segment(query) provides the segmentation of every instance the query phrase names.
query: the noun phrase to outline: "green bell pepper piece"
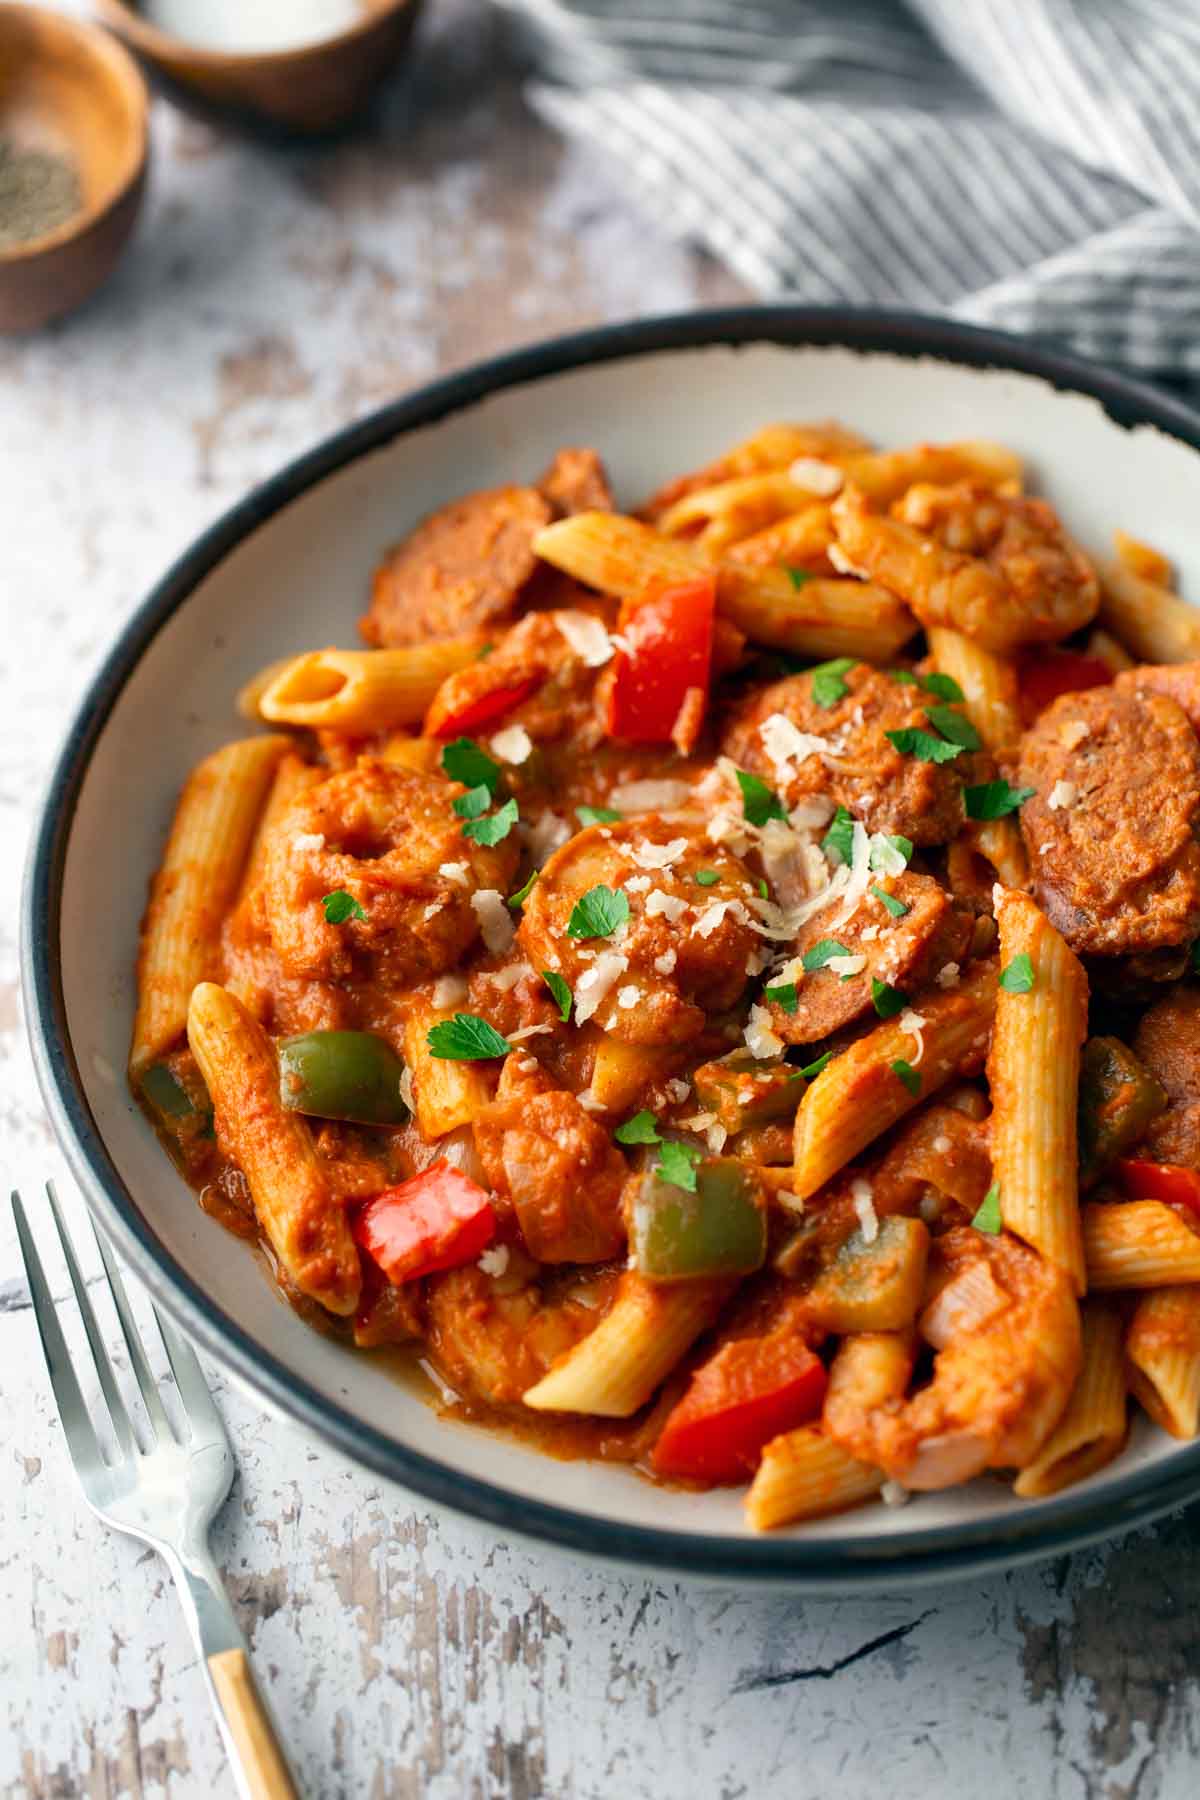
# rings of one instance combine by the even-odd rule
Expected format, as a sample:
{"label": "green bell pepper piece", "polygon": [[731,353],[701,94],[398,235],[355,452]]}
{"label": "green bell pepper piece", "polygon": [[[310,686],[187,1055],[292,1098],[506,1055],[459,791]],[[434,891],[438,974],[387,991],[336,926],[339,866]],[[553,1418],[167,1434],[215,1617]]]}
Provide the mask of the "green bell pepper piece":
{"label": "green bell pepper piece", "polygon": [[405,1065],[385,1039],[371,1032],[324,1030],[294,1036],[278,1043],[281,1101],[286,1107],[315,1117],[378,1125],[401,1125],[410,1117],[399,1090]]}
{"label": "green bell pepper piece", "polygon": [[1082,1054],[1078,1114],[1079,1176],[1081,1187],[1091,1187],[1111,1163],[1142,1138],[1149,1123],[1166,1109],[1169,1100],[1162,1087],[1127,1046],[1117,1037],[1096,1037],[1088,1040]]}
{"label": "green bell pepper piece", "polygon": [[653,1168],[642,1177],[631,1206],[630,1243],[634,1268],[649,1279],[664,1282],[750,1273],[762,1267],[766,1257],[767,1239],[765,1193],[753,1169],[733,1157],[707,1157],[697,1164],[695,1193],[665,1181]]}
{"label": "green bell pepper piece", "polygon": [[794,1115],[807,1085],[799,1070],[782,1060],[759,1060],[747,1050],[735,1050],[731,1054],[703,1065],[696,1070],[693,1079],[694,1090],[703,1110],[715,1113],[728,1132],[735,1134],[751,1127]]}
{"label": "green bell pepper piece", "polygon": [[813,1320],[831,1332],[903,1329],[915,1315],[922,1293],[929,1242],[929,1231],[919,1219],[889,1214],[879,1221],[875,1237],[868,1243],[860,1228],[844,1242],[833,1259],[817,1276],[808,1291],[807,1302]]}
{"label": "green bell pepper piece", "polygon": [[152,1107],[166,1119],[176,1119],[188,1116],[197,1111],[184,1088],[166,1064],[156,1063],[146,1070],[141,1079],[141,1086],[143,1094]]}

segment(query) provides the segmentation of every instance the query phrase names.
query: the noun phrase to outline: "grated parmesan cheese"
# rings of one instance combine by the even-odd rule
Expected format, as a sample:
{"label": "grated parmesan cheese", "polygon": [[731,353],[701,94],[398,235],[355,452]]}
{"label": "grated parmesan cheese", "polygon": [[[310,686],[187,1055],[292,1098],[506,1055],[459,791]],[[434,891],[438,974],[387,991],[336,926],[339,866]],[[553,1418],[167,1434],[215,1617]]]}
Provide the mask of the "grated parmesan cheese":
{"label": "grated parmesan cheese", "polygon": [[575,989],[575,1015],[577,1023],[584,1023],[594,1015],[628,965],[628,958],[613,951],[605,951],[597,956],[593,965],[578,978]]}
{"label": "grated parmesan cheese", "polygon": [[484,1274],[497,1279],[504,1274],[508,1267],[510,1255],[508,1247],[504,1245],[498,1245],[485,1250],[478,1260],[477,1266]]}
{"label": "grated parmesan cheese", "polygon": [[887,835],[882,833],[872,833],[869,842],[871,868],[885,876],[899,876],[905,872],[907,865],[905,857],[889,839]]}
{"label": "grated parmesan cheese", "polygon": [[840,544],[835,541],[828,546],[826,553],[831,566],[841,574],[865,580],[870,580],[870,572],[852,562]]}
{"label": "grated parmesan cheese", "polygon": [[511,948],[515,935],[515,926],[504,896],[497,889],[483,889],[475,892],[471,897],[471,904],[476,914],[484,941],[488,951],[494,954],[501,954]]}
{"label": "grated parmesan cheese", "polygon": [[1078,797],[1078,789],[1077,784],[1071,781],[1060,779],[1054,785],[1048,797],[1047,803],[1050,810],[1068,809],[1074,805]]}
{"label": "grated parmesan cheese", "polygon": [[650,877],[643,874],[629,877],[621,884],[627,892],[636,894],[647,892],[651,885]]}
{"label": "grated parmesan cheese", "polygon": [[842,978],[849,978],[860,973],[866,967],[867,957],[863,954],[849,954],[831,957],[826,966],[830,968],[834,974]]}
{"label": "grated parmesan cheese", "polygon": [[576,1096],[578,1103],[585,1112],[593,1114],[603,1112],[607,1110],[605,1103],[596,1097],[590,1086]]}
{"label": "grated parmesan cheese", "polygon": [[1090,728],[1087,723],[1081,720],[1065,721],[1059,728],[1059,741],[1066,749],[1073,750],[1090,734]]}
{"label": "grated parmesan cheese", "polygon": [[914,1069],[922,1062],[925,1048],[923,1031],[927,1023],[926,1018],[911,1008],[906,1008],[900,1015],[898,1022],[901,1031],[913,1037],[917,1047],[915,1055],[909,1060]]}
{"label": "grated parmesan cheese", "polygon": [[318,833],[298,833],[293,835],[291,842],[293,849],[299,853],[314,852],[319,852],[325,848],[326,842],[325,835]]}
{"label": "grated parmesan cheese", "polygon": [[467,980],[461,975],[452,973],[441,976],[435,984],[432,993],[433,1004],[440,1009],[454,1008],[465,996],[467,991]]}
{"label": "grated parmesan cheese", "polygon": [[719,1155],[724,1148],[728,1135],[727,1128],[718,1121],[709,1126],[705,1134],[707,1147],[712,1155]]}
{"label": "grated parmesan cheese", "polygon": [[750,1010],[749,1021],[744,1030],[744,1039],[753,1056],[761,1059],[781,1054],[785,1048],[783,1040],[771,1029],[771,1015],[768,1008],[755,1004]]}
{"label": "grated parmesan cheese", "polygon": [[943,1134],[938,1136],[933,1140],[932,1148],[935,1153],[943,1155],[949,1153],[952,1148],[952,1143],[950,1138]]}
{"label": "grated parmesan cheese", "polygon": [[874,1206],[871,1185],[864,1179],[858,1176],[851,1184],[850,1197],[856,1213],[864,1242],[868,1244],[873,1243],[878,1236],[879,1224]]}
{"label": "grated parmesan cheese", "polygon": [[794,775],[797,761],[802,762],[815,755],[837,760],[828,740],[815,734],[803,732],[785,714],[777,712],[769,715],[759,727],[759,738],[777,776],[783,780]]}
{"label": "grated parmesan cheese", "polygon": [[524,1041],[533,1036],[547,1034],[553,1030],[553,1026],[546,1022],[542,1022],[529,1025],[509,1033],[509,1042],[515,1044]]}
{"label": "grated parmesan cheese", "polygon": [[719,928],[727,913],[735,903],[728,901],[712,901],[701,913],[691,928],[691,935],[707,939]]}
{"label": "grated parmesan cheese", "polygon": [[640,869],[659,871],[667,869],[688,849],[688,840],[681,837],[671,840],[666,845],[656,845],[643,838],[630,852],[631,858]]}
{"label": "grated parmesan cheese", "polygon": [[400,1097],[410,1114],[415,1114],[416,1108],[412,1071],[405,1066],[399,1079],[398,1086]]}
{"label": "grated parmesan cheese", "polygon": [[911,1497],[911,1492],[899,1482],[889,1479],[884,1482],[880,1489],[880,1497],[884,1505],[890,1507],[899,1507],[907,1504]]}
{"label": "grated parmesan cheese", "polygon": [[[870,884],[871,871],[870,860],[870,838],[864,826],[856,820],[852,828],[852,852],[840,908],[833,922],[835,926],[843,923],[852,915],[866,895]],[[843,864],[839,874],[847,867]]]}
{"label": "grated parmesan cheese", "polygon": [[960,978],[960,971],[959,964],[955,962],[948,962],[938,972],[935,978],[937,985],[942,988],[948,990],[958,985]]}
{"label": "grated parmesan cheese", "polygon": [[637,1005],[641,996],[639,988],[632,983],[619,989],[617,996],[617,1003],[620,1008],[628,1010]]}
{"label": "grated parmesan cheese", "polygon": [[466,862],[457,862],[447,862],[439,865],[439,874],[444,878],[458,885],[466,887],[470,885],[470,878]]}
{"label": "grated parmesan cheese", "polygon": [[490,746],[495,755],[509,764],[520,765],[528,759],[533,749],[532,741],[523,726],[516,724],[506,728],[491,738]]}
{"label": "grated parmesan cheese", "polygon": [[609,801],[612,807],[626,812],[668,811],[686,804],[692,793],[688,783],[671,779],[645,779],[618,785],[610,792]]}
{"label": "grated parmesan cheese", "polygon": [[776,1189],[774,1196],[775,1201],[785,1210],[798,1216],[803,1215],[806,1209],[804,1200],[792,1191],[784,1189]]}
{"label": "grated parmesan cheese", "polygon": [[[799,831],[810,831],[823,829],[834,815],[835,804],[831,798],[823,795],[814,795],[801,798],[788,814],[788,822],[793,829]],[[778,825],[779,821],[768,821],[768,826],[773,823]]]}
{"label": "grated parmesan cheese", "polygon": [[646,916],[651,918],[662,915],[671,923],[676,923],[689,908],[689,902],[682,897],[670,894],[660,889],[653,889],[647,896],[645,908]]}
{"label": "grated parmesan cheese", "polygon": [[658,974],[669,975],[675,970],[677,959],[677,951],[673,947],[654,959],[653,967]]}
{"label": "grated parmesan cheese", "polygon": [[566,843],[573,834],[567,821],[551,810],[546,810],[530,825],[520,828],[535,864],[542,865],[552,853]]}
{"label": "grated parmesan cheese", "polygon": [[665,1084],[665,1090],[668,1100],[675,1104],[682,1104],[688,1097],[691,1091],[691,1083],[685,1078],[673,1078]]}
{"label": "grated parmesan cheese", "polygon": [[810,457],[801,457],[793,461],[788,470],[789,479],[813,495],[825,498],[831,497],[840,491],[844,483],[844,472],[835,465],[818,458]]}
{"label": "grated parmesan cheese", "polygon": [[600,620],[583,612],[574,610],[555,611],[551,616],[555,625],[574,653],[589,667],[601,667],[610,660],[613,654],[613,646],[606,629]]}

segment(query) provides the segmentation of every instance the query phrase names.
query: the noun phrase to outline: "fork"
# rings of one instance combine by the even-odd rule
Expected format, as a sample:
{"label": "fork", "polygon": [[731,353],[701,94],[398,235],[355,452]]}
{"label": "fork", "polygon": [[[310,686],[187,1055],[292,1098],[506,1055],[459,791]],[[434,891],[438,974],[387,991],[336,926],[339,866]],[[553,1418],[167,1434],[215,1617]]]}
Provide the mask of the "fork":
{"label": "fork", "polygon": [[299,1800],[272,1721],[253,1676],[246,1647],[207,1541],[211,1523],[230,1490],[236,1467],[228,1437],[194,1352],[155,1307],[154,1313],[188,1432],[181,1438],[168,1418],[114,1259],[100,1231],[93,1230],[129,1359],[150,1424],[151,1447],[142,1449],[117,1381],[52,1183],[46,1183],[47,1196],[112,1429],[115,1451],[107,1458],[86,1406],[20,1196],[12,1193],[12,1209],[40,1337],[66,1441],[88,1505],[108,1526],[141,1540],[159,1552],[172,1572],[201,1661],[241,1800]]}

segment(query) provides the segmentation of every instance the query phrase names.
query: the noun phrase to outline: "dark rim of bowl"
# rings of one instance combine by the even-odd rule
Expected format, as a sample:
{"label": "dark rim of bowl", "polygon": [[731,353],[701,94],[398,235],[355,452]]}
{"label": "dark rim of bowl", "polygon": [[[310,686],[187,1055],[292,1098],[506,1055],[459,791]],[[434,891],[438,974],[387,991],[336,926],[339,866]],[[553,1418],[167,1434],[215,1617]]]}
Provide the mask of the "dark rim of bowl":
{"label": "dark rim of bowl", "polygon": [[827,1592],[943,1579],[1057,1554],[1150,1521],[1200,1493],[1200,1442],[1181,1449],[1165,1465],[1146,1468],[1005,1515],[875,1539],[735,1538],[630,1525],[549,1504],[455,1471],[350,1415],[258,1345],[176,1264],[140,1212],[108,1154],[85,1096],[67,1027],[58,945],[64,864],[75,808],[92,752],[127,679],[159,630],[217,563],[274,514],[334,472],[416,428],[429,426],[502,390],[593,365],[657,353],[726,346],[838,347],[1031,374],[1058,388],[1094,397],[1120,426],[1152,425],[1200,451],[1200,413],[1142,383],[1017,337],[918,314],[774,305],[701,311],[599,327],[506,353],[421,388],[324,440],[251,493],[206,530],[169,570],[127,622],[76,711],[48,784],[30,853],[22,907],[22,972],[31,1045],[43,1098],[76,1178],[98,1220],[153,1295],[193,1338],[267,1403],[355,1461],[422,1497],[526,1539],[615,1561],[718,1581],[763,1580]]}

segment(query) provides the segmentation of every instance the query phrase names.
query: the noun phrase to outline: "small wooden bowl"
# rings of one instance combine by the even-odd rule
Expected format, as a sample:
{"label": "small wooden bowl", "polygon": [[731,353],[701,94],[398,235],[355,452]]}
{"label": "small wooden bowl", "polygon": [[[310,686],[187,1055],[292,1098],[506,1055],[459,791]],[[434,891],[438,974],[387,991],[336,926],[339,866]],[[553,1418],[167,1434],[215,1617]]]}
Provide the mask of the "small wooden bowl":
{"label": "small wooden bowl", "polygon": [[21,148],[42,150],[68,157],[78,173],[82,202],[79,210],[50,233],[0,248],[0,331],[30,331],[74,309],[98,289],[112,271],[131,233],[143,194],[148,152],[148,97],[145,83],[132,57],[104,31],[37,7],[0,3],[0,136]]}
{"label": "small wooden bowl", "polygon": [[406,48],[423,0],[363,0],[363,19],[338,35],[293,49],[268,52],[237,52],[213,50],[161,31],[125,0],[97,0],[98,13],[153,69],[178,88],[193,93],[209,106],[238,113],[250,121],[305,134],[331,132],[347,124],[399,61]]}

